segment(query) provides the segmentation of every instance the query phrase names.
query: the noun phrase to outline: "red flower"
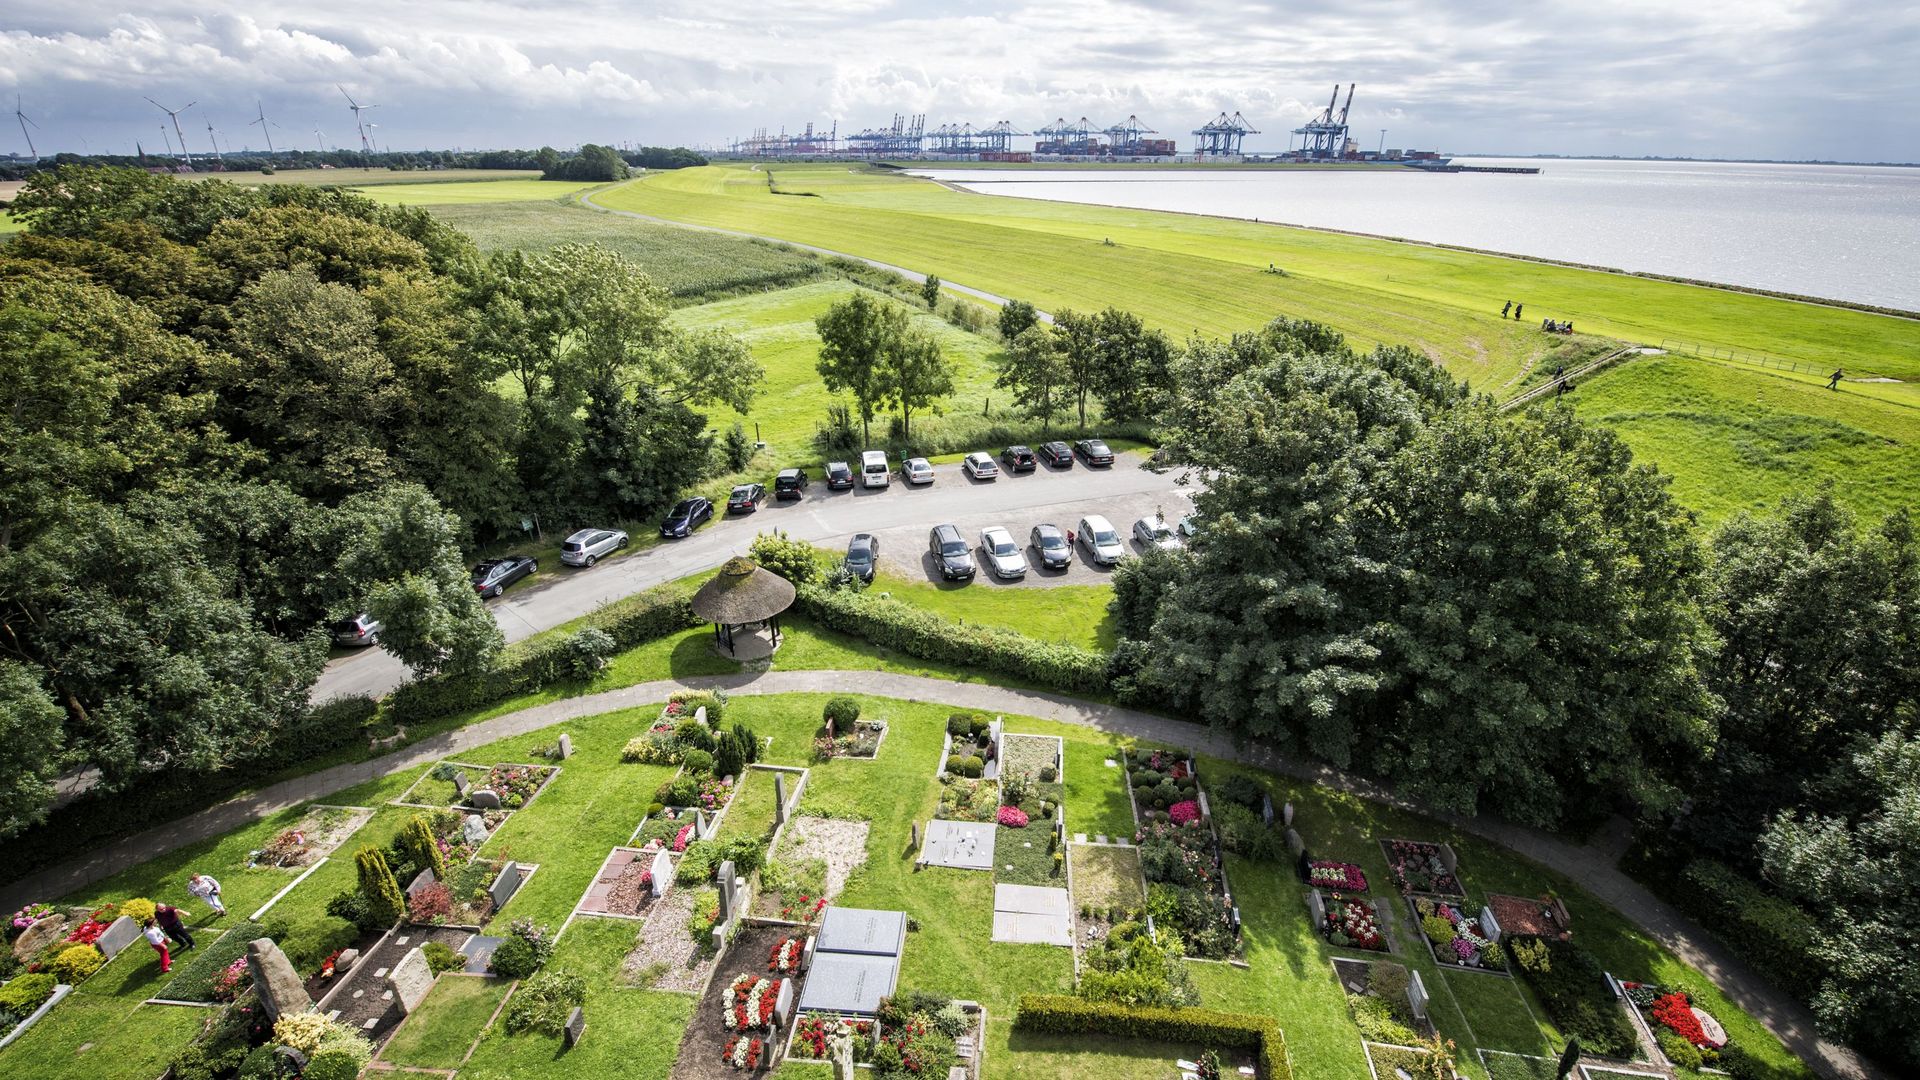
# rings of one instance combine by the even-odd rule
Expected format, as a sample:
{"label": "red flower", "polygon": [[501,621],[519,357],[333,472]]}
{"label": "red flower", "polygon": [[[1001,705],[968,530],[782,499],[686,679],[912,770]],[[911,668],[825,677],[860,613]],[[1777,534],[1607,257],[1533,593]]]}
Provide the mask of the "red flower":
{"label": "red flower", "polygon": [[1689,1000],[1684,994],[1674,993],[1657,998],[1653,1003],[1650,1010],[1655,1019],[1695,1046],[1711,1045],[1700,1022],[1693,1014]]}

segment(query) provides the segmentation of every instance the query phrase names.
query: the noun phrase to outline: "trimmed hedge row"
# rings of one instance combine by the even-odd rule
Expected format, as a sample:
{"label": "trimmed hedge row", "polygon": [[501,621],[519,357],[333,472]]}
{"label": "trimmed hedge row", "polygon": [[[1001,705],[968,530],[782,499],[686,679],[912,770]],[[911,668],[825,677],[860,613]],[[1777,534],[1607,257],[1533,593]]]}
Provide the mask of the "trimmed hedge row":
{"label": "trimmed hedge row", "polygon": [[1197,1008],[1153,1008],[1094,1002],[1067,995],[1026,995],[1017,999],[1014,1028],[1046,1034],[1093,1034],[1255,1050],[1260,1076],[1268,1080],[1291,1080],[1292,1072],[1283,1034],[1273,1018]]}
{"label": "trimmed hedge row", "polygon": [[958,623],[901,601],[843,590],[807,589],[799,594],[799,607],[818,624],[919,659],[967,666],[1084,696],[1107,693],[1107,654],[1060,643],[1041,641],[1010,630]]}
{"label": "trimmed hedge row", "polygon": [[244,957],[250,941],[266,935],[266,930],[259,924],[243,920],[228,928],[227,932],[216,941],[203,940],[211,935],[211,930],[201,929],[201,946],[176,963],[172,977],[155,996],[171,1000],[213,1002],[213,980],[236,960]]}
{"label": "trimmed hedge row", "polygon": [[1687,864],[1669,898],[1767,978],[1806,1002],[1819,991],[1819,974],[1826,966],[1814,955],[1812,936],[1806,930],[1812,918],[1791,902],[1771,895],[1727,865],[1702,857]]}
{"label": "trimmed hedge row", "polygon": [[[441,675],[405,684],[386,698],[386,719],[399,726],[417,725],[487,706],[572,678],[569,635],[549,637],[507,648],[486,672],[453,675]],[[692,592],[684,587],[660,586],[611,603],[583,618],[574,632],[598,628],[612,638],[618,652],[700,624],[688,605]]]}

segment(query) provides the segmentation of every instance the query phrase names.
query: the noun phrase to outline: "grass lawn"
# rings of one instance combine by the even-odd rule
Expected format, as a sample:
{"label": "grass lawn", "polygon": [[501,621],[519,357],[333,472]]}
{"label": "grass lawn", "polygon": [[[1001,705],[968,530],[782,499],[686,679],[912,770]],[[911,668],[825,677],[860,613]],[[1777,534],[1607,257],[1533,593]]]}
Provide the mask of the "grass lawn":
{"label": "grass lawn", "polygon": [[[775,774],[769,770],[749,767],[737,783],[735,794],[729,802],[716,835],[716,840],[728,840],[738,837],[765,839],[773,831],[775,818]],[[786,774],[789,797],[798,779],[797,774]]]}
{"label": "grass lawn", "polygon": [[472,976],[450,975],[441,977],[380,1052],[383,1062],[432,1069],[456,1069],[512,987],[509,980]]}
{"label": "grass lawn", "polygon": [[97,996],[74,992],[0,1054],[0,1074],[27,1080],[89,1080],[123,1077],[133,1080],[150,1080],[165,1071],[172,1055],[198,1033],[202,1022],[213,1014],[205,1009],[140,1004],[137,998]]}
{"label": "grass lawn", "polygon": [[[1440,976],[1445,988],[1469,1026],[1480,1047],[1538,1056],[1556,1056],[1564,1048],[1565,1040],[1545,1018],[1545,1012],[1519,979],[1448,969]],[[1430,992],[1439,992],[1439,988],[1430,986]]]}
{"label": "grass lawn", "polygon": [[181,179],[220,179],[247,186],[262,184],[292,184],[312,186],[344,186],[357,188],[371,186],[397,185],[416,186],[433,183],[468,183],[478,181],[538,181],[539,170],[491,169],[398,170],[383,168],[279,169],[270,175],[257,172],[191,173]]}
{"label": "grass lawn", "polygon": [[946,584],[912,580],[891,571],[878,573],[872,589],[952,620],[1012,629],[1038,639],[1055,641],[1110,652],[1118,641],[1117,623],[1107,608],[1113,594],[1111,585],[1066,585],[1039,587],[995,587],[992,583]]}
{"label": "grass lawn", "polygon": [[355,189],[374,201],[397,205],[461,205],[481,203],[550,201],[601,185],[590,182],[552,181],[537,179],[502,179],[471,182],[432,181],[417,183],[384,183]]}
{"label": "grass lawn", "polygon": [[1639,457],[1673,475],[1673,494],[1708,523],[1717,523],[1741,511],[1767,508],[1783,495],[1831,484],[1835,497],[1866,519],[1878,519],[1896,508],[1920,505],[1920,402],[1901,392],[1906,384],[1844,384],[1839,392],[1827,391],[1824,379],[1697,359],[1654,356],[1621,365],[1579,387],[1568,399],[1583,418],[1615,429]]}
{"label": "grass lawn", "polygon": [[[1591,333],[1645,342],[1682,338],[1903,377],[1920,374],[1911,321],[1738,293],[1417,245],[1243,221],[997,197],[963,192],[927,181],[836,165],[780,167],[776,176],[781,190],[812,193],[813,199],[770,195],[764,175],[740,166],[713,166],[652,175],[593,196],[603,206],[809,243],[883,260],[1052,308],[1126,307],[1179,337],[1195,330],[1218,335],[1249,329],[1281,313],[1327,322],[1360,343],[1404,343],[1426,352],[1478,387],[1501,395],[1553,344],[1532,325],[1497,319],[1499,300],[1518,295],[1543,316],[1573,319]],[[1286,269],[1286,277],[1265,273],[1269,263]]]}
{"label": "grass lawn", "polygon": [[1065,754],[1066,801],[1071,808],[1067,821],[1069,835],[1080,833],[1113,837],[1132,837],[1135,827],[1123,769],[1105,765],[1108,760],[1118,761],[1119,739],[1112,737],[1101,738],[1088,731],[1079,739],[1067,740]]}

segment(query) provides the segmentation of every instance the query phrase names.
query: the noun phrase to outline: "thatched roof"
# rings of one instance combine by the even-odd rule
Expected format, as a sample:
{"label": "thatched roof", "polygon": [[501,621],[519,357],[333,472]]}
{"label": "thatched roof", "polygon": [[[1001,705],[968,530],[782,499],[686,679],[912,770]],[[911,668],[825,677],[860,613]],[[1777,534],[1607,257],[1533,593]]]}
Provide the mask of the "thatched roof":
{"label": "thatched roof", "polygon": [[696,592],[690,602],[691,609],[698,617],[711,622],[736,625],[768,619],[791,606],[795,598],[795,588],[790,582],[745,558],[734,557],[724,564],[719,573]]}

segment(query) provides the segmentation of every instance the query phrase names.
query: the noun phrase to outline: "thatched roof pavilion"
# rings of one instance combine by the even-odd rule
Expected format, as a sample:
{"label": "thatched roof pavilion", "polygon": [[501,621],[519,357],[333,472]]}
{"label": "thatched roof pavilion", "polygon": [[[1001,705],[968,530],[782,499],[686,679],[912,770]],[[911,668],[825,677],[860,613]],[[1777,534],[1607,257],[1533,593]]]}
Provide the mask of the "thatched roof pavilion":
{"label": "thatched roof pavilion", "polygon": [[770,630],[772,644],[777,647],[780,637],[778,616],[792,605],[796,594],[794,586],[784,578],[765,569],[748,559],[736,556],[725,563],[716,576],[701,587],[690,600],[690,608],[697,616],[715,624],[716,639],[730,654],[734,654],[734,634],[738,629],[765,626]]}

